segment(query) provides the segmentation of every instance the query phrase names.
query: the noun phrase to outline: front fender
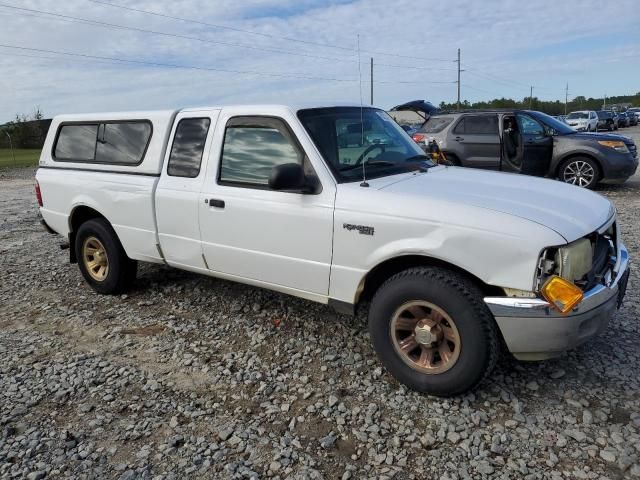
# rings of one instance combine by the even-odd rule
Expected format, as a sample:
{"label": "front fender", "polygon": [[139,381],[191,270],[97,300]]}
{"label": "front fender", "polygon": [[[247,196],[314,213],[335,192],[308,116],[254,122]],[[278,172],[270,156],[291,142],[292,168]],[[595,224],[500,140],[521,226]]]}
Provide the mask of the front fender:
{"label": "front fender", "polygon": [[341,211],[336,211],[336,227],[334,231],[334,256],[331,272],[330,297],[353,304],[366,275],[377,266],[393,258],[409,255],[418,255],[433,258],[456,266],[490,285],[526,290],[533,289],[536,267],[541,251],[548,246],[566,244],[565,239],[552,229],[528,220],[498,212],[467,207],[462,218],[454,219],[449,223],[393,217],[373,213],[361,214],[360,221],[365,225],[376,225],[374,236],[367,236],[340,228],[344,222]]}

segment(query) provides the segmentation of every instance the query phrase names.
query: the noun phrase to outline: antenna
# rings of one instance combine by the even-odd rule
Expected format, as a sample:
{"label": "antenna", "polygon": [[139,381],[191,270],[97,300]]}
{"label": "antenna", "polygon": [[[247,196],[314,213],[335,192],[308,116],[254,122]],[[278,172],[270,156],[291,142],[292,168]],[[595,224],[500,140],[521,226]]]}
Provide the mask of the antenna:
{"label": "antenna", "polygon": [[[364,146],[364,134],[363,111],[362,82],[361,68],[360,51],[360,36],[361,35],[357,34],[357,57],[359,81],[359,87],[360,109],[361,131],[361,146]],[[360,186],[363,187],[370,187],[366,179],[366,171],[365,167],[366,159],[362,158],[362,170],[363,180]]]}

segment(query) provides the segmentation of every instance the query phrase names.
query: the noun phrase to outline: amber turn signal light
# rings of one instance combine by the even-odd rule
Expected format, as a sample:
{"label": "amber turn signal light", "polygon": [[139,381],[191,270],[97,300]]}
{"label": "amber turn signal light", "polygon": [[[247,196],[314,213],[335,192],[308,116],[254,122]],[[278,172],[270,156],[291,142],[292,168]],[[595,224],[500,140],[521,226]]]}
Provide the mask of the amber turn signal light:
{"label": "amber turn signal light", "polygon": [[581,302],[584,296],[582,290],[572,283],[558,276],[553,276],[541,287],[541,293],[545,299],[559,311],[564,314],[570,311]]}

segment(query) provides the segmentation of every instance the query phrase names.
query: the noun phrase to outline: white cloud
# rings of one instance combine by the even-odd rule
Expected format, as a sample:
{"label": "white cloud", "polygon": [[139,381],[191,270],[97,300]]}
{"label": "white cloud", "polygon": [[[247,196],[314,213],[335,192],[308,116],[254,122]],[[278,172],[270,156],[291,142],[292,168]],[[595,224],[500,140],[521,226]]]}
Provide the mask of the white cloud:
{"label": "white cloud", "polygon": [[[557,2],[550,0],[523,2],[517,0],[471,1],[401,1],[373,0],[321,2],[317,0],[218,0],[177,0],[173,2],[109,0],[122,5],[278,36],[353,48],[360,33],[363,62],[367,62],[371,52],[394,52],[414,59],[373,54],[375,63],[428,67],[424,70],[375,67],[375,79],[418,83],[375,84],[375,104],[386,107],[414,98],[452,101],[455,97],[455,84],[429,84],[430,81],[455,81],[454,60],[458,46],[463,51],[463,97],[471,100],[499,95],[525,97],[530,84],[542,98],[560,98],[567,80],[573,94],[591,95],[632,93],[640,73],[640,48],[637,31],[640,15],[636,0],[603,3],[595,0]],[[59,2],[40,0],[7,0],[8,4],[144,29],[202,38],[212,42],[244,44],[254,48],[243,48],[74,22],[0,7],[0,44],[229,70],[271,72],[353,80],[342,82],[127,65],[60,57],[49,54],[0,48],[0,123],[39,104],[48,115],[64,112],[125,109],[174,108],[188,105],[233,103],[359,101],[355,52],[192,24],[100,5],[86,0]],[[260,48],[337,58],[330,60],[258,50]],[[56,57],[55,61],[7,54]],[[368,65],[362,65],[364,80],[368,79]],[[431,61],[427,58],[451,59],[446,62]],[[369,98],[367,82],[362,96]]]}

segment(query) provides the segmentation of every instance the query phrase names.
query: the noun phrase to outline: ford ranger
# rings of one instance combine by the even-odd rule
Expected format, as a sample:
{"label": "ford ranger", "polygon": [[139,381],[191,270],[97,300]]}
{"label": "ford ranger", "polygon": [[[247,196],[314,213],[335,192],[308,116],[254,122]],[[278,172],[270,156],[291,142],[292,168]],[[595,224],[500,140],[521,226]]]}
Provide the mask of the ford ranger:
{"label": "ford ranger", "polygon": [[491,371],[503,346],[520,360],[539,360],[556,356],[603,331],[624,296],[628,275],[628,258],[612,204],[596,193],[550,180],[510,174],[434,165],[412,139],[381,109],[357,106],[298,108],[285,106],[233,106],[169,111],[69,115],[55,116],[38,163],[36,191],[44,226],[69,241],[71,262],[77,262],[86,281],[98,294],[122,293],[135,280],[137,262],[150,262],[262,287],[326,304],[340,312],[353,314],[358,305],[368,305],[369,332],[375,351],[390,374],[412,389],[440,396],[456,395],[476,387]]}

